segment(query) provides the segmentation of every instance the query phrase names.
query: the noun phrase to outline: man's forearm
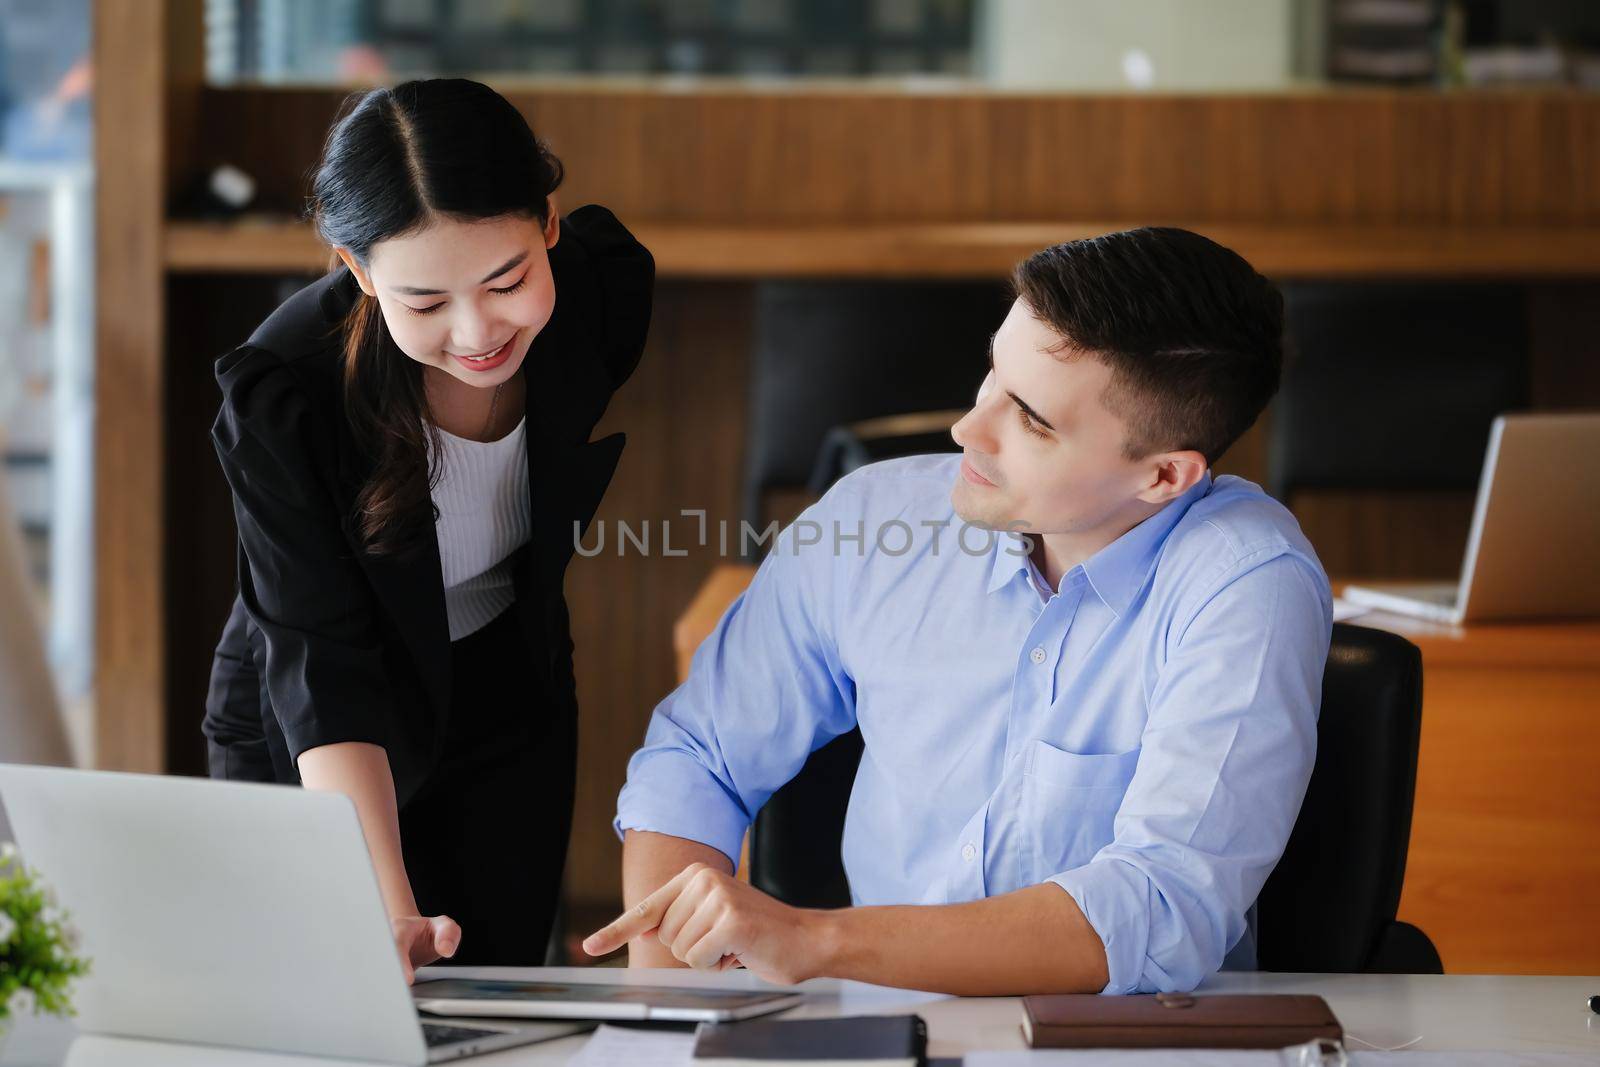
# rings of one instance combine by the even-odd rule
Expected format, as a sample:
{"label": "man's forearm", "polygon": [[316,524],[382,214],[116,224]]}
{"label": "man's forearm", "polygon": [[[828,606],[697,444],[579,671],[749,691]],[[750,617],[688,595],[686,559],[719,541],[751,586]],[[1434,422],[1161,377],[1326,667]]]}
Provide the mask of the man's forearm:
{"label": "man's forearm", "polygon": [[820,954],[818,974],[884,985],[971,996],[999,996],[1057,992],[1098,993],[1108,981],[1105,952],[1100,938],[1070,895],[1054,884],[1043,884],[995,897],[953,905],[863,907],[805,913],[814,919]]}
{"label": "man's forearm", "polygon": [[[624,835],[623,858],[623,891],[625,908],[631,909],[690,865],[699,861],[732,875],[733,865],[721,851],[701,843],[670,835],[645,831],[627,830]],[[629,941],[629,965],[633,967],[685,967],[651,932]]]}

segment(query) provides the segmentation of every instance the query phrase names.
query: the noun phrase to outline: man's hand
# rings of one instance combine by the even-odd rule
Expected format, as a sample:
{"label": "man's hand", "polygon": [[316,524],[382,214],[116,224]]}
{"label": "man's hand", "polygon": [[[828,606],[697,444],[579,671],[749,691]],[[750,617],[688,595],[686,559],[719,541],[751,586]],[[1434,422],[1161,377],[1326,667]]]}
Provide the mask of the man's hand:
{"label": "man's hand", "polygon": [[416,968],[454,955],[460,943],[461,929],[455,921],[446,916],[405,915],[391,918],[391,926],[396,946],[408,985],[414,981]]}
{"label": "man's hand", "polygon": [[[691,865],[697,863],[731,874],[736,870],[732,859],[718,849],[698,842],[666,834],[629,829],[624,834],[622,872],[623,899],[625,908],[632,909]],[[628,968],[673,968],[686,966],[651,931],[629,941],[625,949]]]}
{"label": "man's hand", "polygon": [[616,920],[584,940],[584,950],[592,956],[606,955],[633,939],[653,932],[677,959],[698,970],[721,971],[740,964],[764,980],[789,985],[821,974],[827,943],[826,912],[791,907],[704,863],[694,863]]}

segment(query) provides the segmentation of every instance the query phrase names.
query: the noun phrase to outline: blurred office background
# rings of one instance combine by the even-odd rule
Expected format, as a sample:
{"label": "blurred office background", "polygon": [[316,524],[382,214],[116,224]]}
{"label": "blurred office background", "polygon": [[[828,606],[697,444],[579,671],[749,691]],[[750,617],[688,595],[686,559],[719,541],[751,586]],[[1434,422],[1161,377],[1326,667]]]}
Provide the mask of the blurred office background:
{"label": "blurred office background", "polygon": [[[566,887],[575,929],[617,907],[619,847],[608,829],[625,763],[656,701],[675,684],[673,626],[722,558],[715,524],[790,518],[825,481],[845,428],[885,416],[915,416],[894,430],[944,448],[940,419],[975,390],[1011,264],[1039,246],[1142,223],[1185,224],[1234,247],[1285,287],[1296,361],[1279,402],[1218,467],[1259,481],[1291,505],[1335,578],[1455,577],[1490,418],[1500,410],[1600,407],[1600,4],[1573,0],[0,0],[0,449],[22,597],[0,603],[8,633],[36,629],[41,658],[9,638],[0,673],[42,669],[71,760],[107,768],[203,774],[200,719],[212,649],[235,589],[231,506],[207,436],[217,399],[210,364],[327,261],[298,214],[326,128],[353,87],[441,73],[482,78],[512,98],[568,166],[562,204],[606,203],[656,252],[660,278],[648,356],[601,426],[631,437],[600,519],[673,528],[679,556],[607,553],[576,561],[568,577],[583,719],[579,798]],[[1600,882],[1600,847],[1574,859],[1562,834],[1600,812],[1592,764],[1600,727],[1575,717],[1538,725],[1538,749],[1518,750],[1510,725],[1479,722],[1450,741],[1450,708],[1429,707],[1410,872],[1401,913],[1430,931],[1452,971],[1594,973],[1600,928],[1575,891]],[[1526,852],[1462,854],[1478,832]],[[694,508],[706,511],[710,543],[681,542]],[[1481,934],[1483,908],[1519,924],[1507,934]],[[43,713],[37,696],[0,709],[12,719]]]}

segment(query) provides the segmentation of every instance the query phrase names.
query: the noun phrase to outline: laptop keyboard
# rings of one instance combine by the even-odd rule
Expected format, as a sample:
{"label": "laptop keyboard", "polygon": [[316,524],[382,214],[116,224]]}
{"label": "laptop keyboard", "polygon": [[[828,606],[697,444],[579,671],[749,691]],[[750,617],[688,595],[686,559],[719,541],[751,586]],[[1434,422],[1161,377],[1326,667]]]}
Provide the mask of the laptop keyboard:
{"label": "laptop keyboard", "polygon": [[434,1048],[495,1035],[505,1031],[482,1027],[465,1027],[423,1022],[422,1029],[427,1047]]}
{"label": "laptop keyboard", "polygon": [[1386,582],[1367,587],[1358,587],[1363,592],[1374,592],[1405,600],[1444,607],[1455,607],[1460,590],[1457,584],[1432,582],[1422,583],[1394,583]]}

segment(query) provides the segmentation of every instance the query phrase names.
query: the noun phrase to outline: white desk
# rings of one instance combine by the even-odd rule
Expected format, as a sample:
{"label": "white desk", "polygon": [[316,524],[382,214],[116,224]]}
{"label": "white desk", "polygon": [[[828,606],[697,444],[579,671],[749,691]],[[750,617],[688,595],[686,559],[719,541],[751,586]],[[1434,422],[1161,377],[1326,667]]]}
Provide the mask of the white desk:
{"label": "white desk", "polygon": [[[1600,1063],[1600,1017],[1587,1011],[1587,997],[1600,992],[1600,977],[1311,975],[1236,973],[1215,976],[1201,987],[1203,991],[1313,993],[1325,997],[1350,1036],[1381,1047],[1396,1047],[1421,1036],[1409,1049],[1589,1053]],[[1020,1004],[1013,998],[955,998],[819,979],[801,987],[816,999],[782,1017],[810,1017],[849,1014],[918,1013],[928,1022],[931,1056],[952,1057],[972,1051],[1023,1048]],[[146,1060],[125,1048],[114,1058],[67,1056],[70,1030],[24,1020],[0,1059],[5,1065],[83,1065],[142,1062],[180,1067],[202,1063],[219,1067],[271,1067],[328,1063],[350,1067],[350,1061],[317,1061],[146,1045],[151,1057]],[[453,970],[453,974],[572,981],[604,980],[733,988],[765,988],[745,972],[706,976],[682,971],[637,972],[575,968],[525,969],[474,968]],[[580,1036],[462,1061],[492,1067],[565,1063],[587,1038]],[[421,977],[438,976],[440,968],[424,968]],[[1352,1052],[1367,1047],[1350,1040]]]}

